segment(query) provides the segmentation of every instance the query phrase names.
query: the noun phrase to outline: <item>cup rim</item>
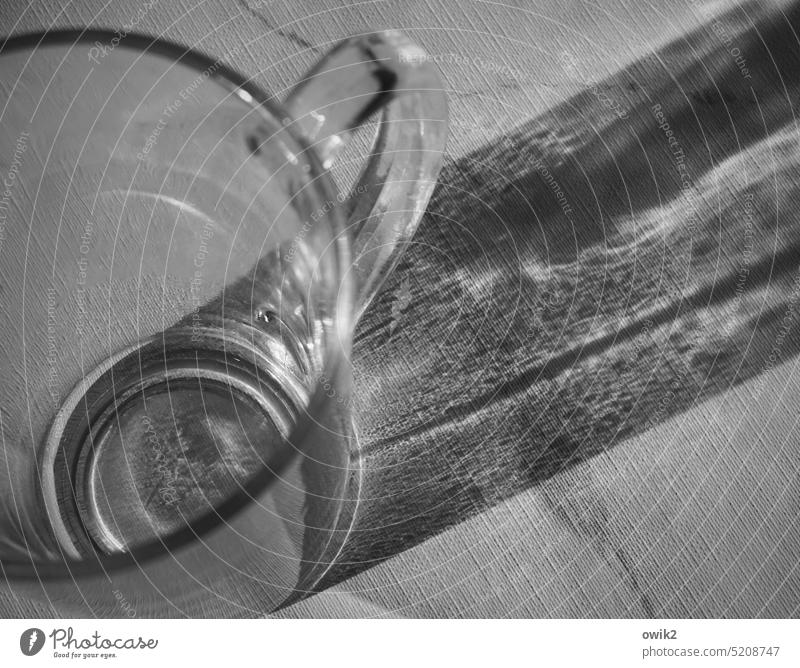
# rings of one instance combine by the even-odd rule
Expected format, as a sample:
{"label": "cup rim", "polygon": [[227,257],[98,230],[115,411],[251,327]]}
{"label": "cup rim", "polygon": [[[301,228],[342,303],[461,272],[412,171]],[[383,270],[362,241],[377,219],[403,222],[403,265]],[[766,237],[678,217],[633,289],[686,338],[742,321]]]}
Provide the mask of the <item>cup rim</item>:
{"label": "cup rim", "polygon": [[[64,555],[56,561],[13,561],[0,559],[0,571],[6,580],[31,581],[74,579],[80,577],[109,574],[132,568],[139,569],[156,560],[193,543],[225,523],[253,503],[283,471],[292,459],[300,452],[311,428],[311,415],[320,414],[326,403],[325,393],[317,382],[307,409],[287,439],[298,446],[294,448],[286,446],[258,472],[250,476],[237,492],[217,506],[179,530],[124,553],[109,555],[98,554],[87,560],[72,559]],[[171,40],[135,32],[127,32],[120,47],[151,53],[191,67],[201,73],[213,67],[210,77],[233,93],[242,90],[252,98],[246,101],[254,107],[260,107],[276,120],[298,145],[304,149],[304,158],[313,170],[314,186],[323,190],[326,200],[336,201],[337,187],[307,139],[294,129],[294,120],[277,100],[248,78],[222,62],[222,57],[214,58],[196,49]],[[12,52],[36,49],[41,46],[66,45],[113,39],[119,35],[119,31],[99,28],[68,28],[49,31],[35,31],[12,36],[0,42],[0,58]],[[332,226],[339,282],[339,293],[334,309],[336,323],[333,329],[338,332],[345,313],[353,311],[354,287],[349,266],[350,249],[341,207],[332,207],[328,215]],[[346,353],[340,344],[328,342],[324,375],[329,378],[339,377]]]}

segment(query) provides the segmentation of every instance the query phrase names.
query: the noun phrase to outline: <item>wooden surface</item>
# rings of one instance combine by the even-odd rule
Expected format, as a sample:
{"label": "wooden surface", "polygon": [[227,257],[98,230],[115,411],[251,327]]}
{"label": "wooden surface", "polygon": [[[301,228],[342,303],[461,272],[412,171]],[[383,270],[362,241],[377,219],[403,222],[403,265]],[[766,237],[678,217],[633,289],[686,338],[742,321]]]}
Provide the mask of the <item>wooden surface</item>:
{"label": "wooden surface", "polygon": [[[333,2],[183,2],[154,5],[138,27],[219,55],[280,97],[329,45],[350,34],[387,27],[406,29],[435,58],[445,77],[454,115],[448,161],[430,209],[404,261],[359,326],[353,359],[368,473],[356,531],[325,592],[281,613],[287,616],[777,616],[796,615],[800,603],[796,356],[800,345],[795,312],[800,293],[797,204],[798,138],[793,106],[798,90],[800,12],[769,1],[742,5],[675,1],[654,6],[628,2]],[[134,5],[83,1],[54,16],[52,10],[19,2],[3,4],[6,32],[78,25],[116,27],[136,14]],[[343,185],[352,179],[365,149],[363,138],[348,150],[335,173]],[[32,614],[25,602],[7,602],[6,614]]]}

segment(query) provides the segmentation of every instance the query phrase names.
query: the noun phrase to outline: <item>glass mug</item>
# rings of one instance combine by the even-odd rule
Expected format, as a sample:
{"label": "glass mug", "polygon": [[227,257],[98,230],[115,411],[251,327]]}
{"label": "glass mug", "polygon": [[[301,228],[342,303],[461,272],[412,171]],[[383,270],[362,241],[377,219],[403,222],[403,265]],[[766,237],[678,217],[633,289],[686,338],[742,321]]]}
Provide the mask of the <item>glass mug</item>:
{"label": "glass mug", "polygon": [[[0,298],[2,302],[0,421],[3,461],[0,467],[0,560],[7,593],[25,615],[37,616],[234,616],[269,612],[312,591],[339,554],[356,515],[361,471],[349,400],[351,377],[348,358],[354,324],[397,261],[414,231],[435,185],[446,139],[447,107],[440,77],[422,50],[397,31],[358,36],[337,46],[296,85],[282,106],[219,62],[184,48],[142,36],[83,31],[18,37],[5,42],[0,59],[5,100],[0,135]],[[328,172],[349,133],[382,109],[372,150],[349,197],[341,196]]]}

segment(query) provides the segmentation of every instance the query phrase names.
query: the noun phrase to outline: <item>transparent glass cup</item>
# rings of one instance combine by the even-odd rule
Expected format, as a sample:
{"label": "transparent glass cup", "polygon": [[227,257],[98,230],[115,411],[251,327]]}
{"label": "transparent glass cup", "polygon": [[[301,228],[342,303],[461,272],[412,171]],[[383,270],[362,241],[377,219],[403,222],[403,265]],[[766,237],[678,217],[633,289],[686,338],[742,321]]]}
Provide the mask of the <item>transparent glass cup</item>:
{"label": "transparent glass cup", "polygon": [[[233,616],[269,612],[312,591],[340,552],[356,515],[361,469],[349,401],[351,377],[348,358],[354,324],[395,264],[417,226],[436,181],[446,138],[447,108],[440,77],[422,50],[398,32],[358,36],[337,46],[295,87],[282,106],[219,62],[176,45],[140,36],[84,31],[17,37],[6,42],[0,55],[4,105],[0,111],[0,298],[2,302],[0,417],[0,563],[10,594],[36,601],[43,614],[92,616]],[[339,194],[328,171],[350,132],[377,111],[382,113],[372,150],[350,195]]]}

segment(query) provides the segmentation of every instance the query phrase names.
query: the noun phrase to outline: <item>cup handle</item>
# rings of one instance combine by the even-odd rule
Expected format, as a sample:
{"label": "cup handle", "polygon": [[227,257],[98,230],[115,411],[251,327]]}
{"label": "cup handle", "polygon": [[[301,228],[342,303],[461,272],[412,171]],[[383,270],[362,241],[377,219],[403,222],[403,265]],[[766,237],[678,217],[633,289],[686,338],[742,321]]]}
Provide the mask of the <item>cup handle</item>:
{"label": "cup handle", "polygon": [[293,89],[286,100],[286,107],[300,131],[315,149],[326,169],[331,167],[352,130],[381,109],[382,114],[372,149],[351,193],[343,205],[351,238],[357,286],[356,319],[360,316],[396,265],[414,233],[430,198],[442,163],[447,136],[447,101],[440,75],[427,54],[399,31],[385,31],[351,38],[339,44],[318,63]]}

